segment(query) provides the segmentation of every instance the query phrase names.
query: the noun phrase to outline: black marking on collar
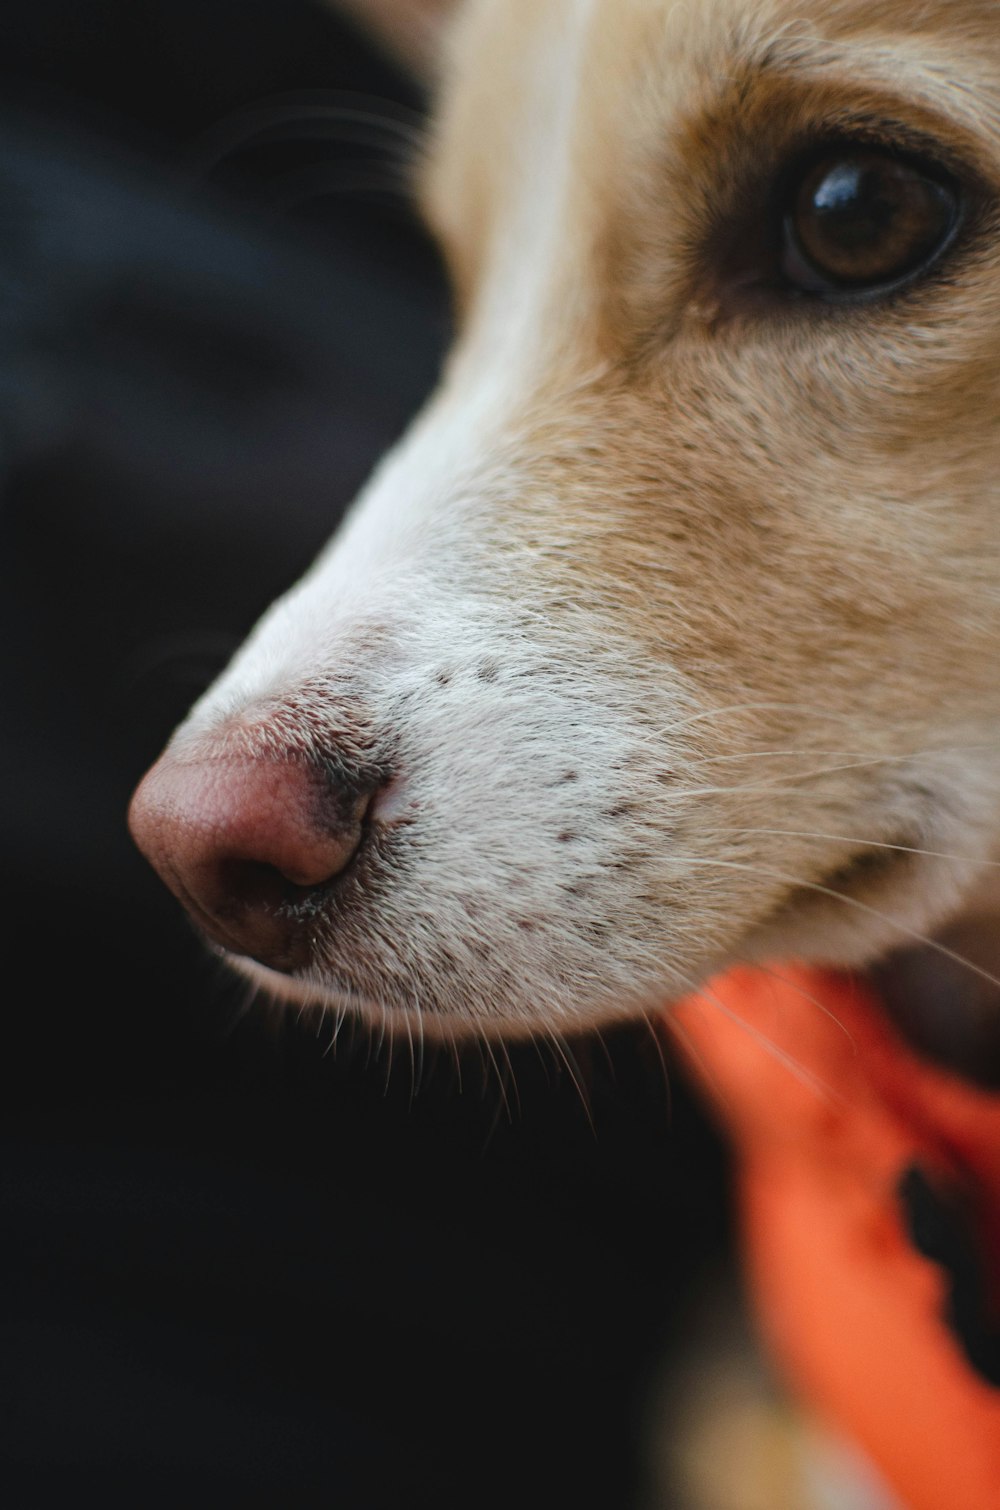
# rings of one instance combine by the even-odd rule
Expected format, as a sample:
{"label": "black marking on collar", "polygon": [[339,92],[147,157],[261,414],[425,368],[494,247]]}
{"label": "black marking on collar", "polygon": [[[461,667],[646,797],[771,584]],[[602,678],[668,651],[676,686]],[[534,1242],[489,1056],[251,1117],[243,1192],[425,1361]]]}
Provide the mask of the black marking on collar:
{"label": "black marking on collar", "polygon": [[970,1207],[960,1193],[933,1181],[918,1164],[905,1169],[897,1188],[909,1240],[919,1253],[940,1266],[949,1280],[943,1318],[960,1345],[969,1364],[988,1384],[1000,1388],[1000,1317],[991,1314],[989,1276]]}

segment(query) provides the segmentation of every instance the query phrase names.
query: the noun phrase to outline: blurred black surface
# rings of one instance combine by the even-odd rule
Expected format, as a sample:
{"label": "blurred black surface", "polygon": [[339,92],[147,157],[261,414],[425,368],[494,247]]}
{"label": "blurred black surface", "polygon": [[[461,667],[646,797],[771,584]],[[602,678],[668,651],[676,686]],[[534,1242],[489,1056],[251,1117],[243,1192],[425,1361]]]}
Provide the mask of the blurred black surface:
{"label": "blurred black surface", "polygon": [[[0,569],[6,957],[2,1121],[2,1498],[4,1505],[409,1506],[631,1506],[639,1503],[645,1383],[683,1310],[685,1293],[724,1230],[719,1150],[645,1029],[571,1046],[567,1064],[546,1047],[512,1050],[515,1092],[479,1051],[414,1067],[348,1027],[332,1050],[330,1026],[244,1002],[244,988],[222,975],[126,839],[127,795],[180,716],[270,599],[306,566],[371,466],[430,388],[447,335],[447,302],[435,258],[391,188],[398,159],[385,145],[406,136],[421,100],[332,15],[297,0],[37,0],[7,5],[0,20]],[[310,130],[309,123],[239,144],[255,117],[236,115],[225,160],[209,169],[222,119],[264,100],[266,120],[319,119],[324,105],[383,115],[397,125]]]}

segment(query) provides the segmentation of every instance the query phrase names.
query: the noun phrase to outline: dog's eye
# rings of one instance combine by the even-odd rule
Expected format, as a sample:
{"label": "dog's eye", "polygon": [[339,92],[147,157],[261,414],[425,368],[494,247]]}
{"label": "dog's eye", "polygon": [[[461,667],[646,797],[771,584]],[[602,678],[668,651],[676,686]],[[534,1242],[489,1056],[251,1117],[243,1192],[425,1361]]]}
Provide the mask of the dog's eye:
{"label": "dog's eye", "polygon": [[928,266],[951,242],[959,221],[960,201],[958,186],[943,173],[880,150],[844,150],[816,159],[794,185],[785,214],[781,272],[789,285],[806,293],[848,296],[883,290],[899,284]]}

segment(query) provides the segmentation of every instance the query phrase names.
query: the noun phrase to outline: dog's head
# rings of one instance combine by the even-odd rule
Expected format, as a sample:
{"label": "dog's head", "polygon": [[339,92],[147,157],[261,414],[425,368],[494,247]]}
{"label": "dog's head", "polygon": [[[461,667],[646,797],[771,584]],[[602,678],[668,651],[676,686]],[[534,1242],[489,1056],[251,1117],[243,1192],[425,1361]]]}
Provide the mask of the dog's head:
{"label": "dog's head", "polygon": [[454,272],[460,332],[437,394],[375,476],[317,566],[271,612],[177,734],[134,800],[137,839],[213,940],[280,995],[438,1026],[507,1031],[588,1024],[662,1003],[731,961],[780,953],[842,963],[863,961],[954,910],[1000,842],[1000,37],[993,0],[471,0],[449,24],[440,102],[420,195]]}

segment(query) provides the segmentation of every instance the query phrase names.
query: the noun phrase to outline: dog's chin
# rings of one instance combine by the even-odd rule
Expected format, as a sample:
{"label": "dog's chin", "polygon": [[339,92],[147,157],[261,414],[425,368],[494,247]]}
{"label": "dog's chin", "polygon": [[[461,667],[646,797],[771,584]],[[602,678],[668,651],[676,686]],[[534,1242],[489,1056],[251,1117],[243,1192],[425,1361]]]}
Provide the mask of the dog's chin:
{"label": "dog's chin", "polygon": [[257,961],[215,946],[215,951],[227,965],[248,980],[274,1005],[331,1018],[334,1024],[349,1018],[388,1042],[414,1042],[452,1045],[477,1039],[510,1042],[523,1041],[539,1035],[582,1033],[628,1016],[646,1015],[640,1005],[623,1014],[621,1002],[609,1004],[607,1014],[596,1014],[591,1018],[571,1018],[562,1010],[547,1013],[543,1006],[525,1004],[523,1013],[511,1006],[499,1011],[494,1003],[475,1002],[471,995],[469,1010],[439,1010],[395,990],[377,994],[354,985],[345,975],[309,974],[288,974],[271,969]]}
{"label": "dog's chin", "polygon": [[[356,960],[334,961],[287,973],[213,943],[215,953],[273,1003],[339,1021],[350,1018],[389,1040],[453,1043],[474,1039],[516,1041],[543,1034],[579,1033],[669,1012],[671,1004],[731,966],[766,964],[785,959],[869,974],[900,1015],[900,982],[913,983],[913,960],[931,960],[935,996],[950,994],[978,1020],[988,1016],[993,1002],[1000,1037],[1000,985],[988,981],[992,959],[978,963],[979,943],[1000,938],[1000,924],[994,911],[968,934],[969,959],[940,941],[951,927],[965,928],[970,877],[954,872],[947,888],[934,861],[896,846],[863,850],[815,883],[791,887],[769,916],[692,971],[687,967],[685,989],[679,993],[665,968],[662,990],[636,981],[634,992],[611,988],[574,1010],[547,994],[544,982],[526,983],[523,992],[497,1000],[471,985],[465,994],[452,981],[446,1006],[428,992],[407,994],[406,983],[396,979],[381,990]],[[948,1004],[932,1000],[929,986],[913,1011],[924,1022],[948,1022]],[[952,964],[947,976],[941,969],[942,961]]]}

